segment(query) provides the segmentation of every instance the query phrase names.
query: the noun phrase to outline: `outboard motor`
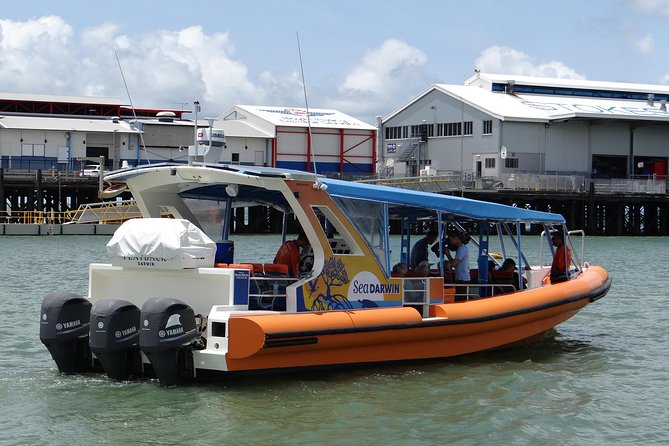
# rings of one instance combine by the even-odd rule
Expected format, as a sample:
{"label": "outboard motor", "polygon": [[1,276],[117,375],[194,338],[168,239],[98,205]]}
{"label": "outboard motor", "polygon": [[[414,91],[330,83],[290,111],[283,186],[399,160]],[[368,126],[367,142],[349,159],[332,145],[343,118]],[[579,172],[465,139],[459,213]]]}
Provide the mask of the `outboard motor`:
{"label": "outboard motor", "polygon": [[184,378],[194,378],[194,366],[192,356],[192,349],[189,345],[198,335],[194,312],[191,307],[179,300],[172,298],[151,298],[144,303],[141,310],[139,344],[141,351],[146,354],[162,386],[174,386]]}
{"label": "outboard motor", "polygon": [[105,299],[95,303],[91,309],[90,332],[89,348],[96,356],[109,378],[117,380],[127,379],[131,375],[139,376],[141,372],[141,356],[139,348],[139,338],[140,308],[126,301],[114,299]]}
{"label": "outboard motor", "polygon": [[89,323],[91,304],[88,299],[74,293],[61,292],[48,294],[43,300],[41,308],[40,339],[49,351],[60,372],[68,374],[92,370],[91,354],[88,345]]}

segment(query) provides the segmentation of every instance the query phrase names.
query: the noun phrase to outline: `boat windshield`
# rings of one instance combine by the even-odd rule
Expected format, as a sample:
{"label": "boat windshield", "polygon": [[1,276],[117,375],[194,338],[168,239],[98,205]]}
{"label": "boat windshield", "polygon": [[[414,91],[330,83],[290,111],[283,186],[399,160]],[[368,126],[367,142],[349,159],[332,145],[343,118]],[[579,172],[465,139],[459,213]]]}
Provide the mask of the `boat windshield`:
{"label": "boat windshield", "polygon": [[340,207],[354,224],[377,259],[380,265],[389,272],[388,246],[389,240],[389,232],[387,228],[387,206],[383,203],[361,200],[345,198],[336,198],[336,200]]}
{"label": "boat windshield", "polygon": [[183,198],[184,203],[190,210],[199,223],[202,230],[213,240],[221,240],[224,236],[227,208],[227,200],[214,200],[209,198],[205,199],[193,198]]}

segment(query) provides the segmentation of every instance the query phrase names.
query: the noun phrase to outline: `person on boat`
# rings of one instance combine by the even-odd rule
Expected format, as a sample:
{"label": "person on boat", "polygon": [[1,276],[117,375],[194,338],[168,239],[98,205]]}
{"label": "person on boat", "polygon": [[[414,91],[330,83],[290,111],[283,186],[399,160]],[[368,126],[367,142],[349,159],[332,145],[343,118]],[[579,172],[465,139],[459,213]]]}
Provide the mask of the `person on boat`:
{"label": "person on boat", "polygon": [[560,231],[554,231],[551,236],[552,243],[555,248],[555,252],[550,272],[550,279],[551,283],[556,283],[563,282],[568,280],[568,273],[567,269],[569,260],[571,257],[571,253],[568,247],[564,243],[564,234]]}
{"label": "person on boat", "polygon": [[[502,264],[499,269],[493,271],[493,283],[501,285],[513,285],[514,289],[517,289],[519,281],[519,275],[516,266],[515,260],[511,258],[507,258]],[[495,294],[507,293],[514,290],[507,286],[495,287]],[[522,281],[522,289],[526,289],[527,281],[523,276]]]}
{"label": "person on boat", "polygon": [[427,261],[429,254],[428,248],[435,243],[438,237],[438,234],[436,230],[431,230],[421,239],[415,243],[411,251],[409,264],[409,268],[412,269],[416,268],[422,261]]}
{"label": "person on boat", "polygon": [[429,264],[427,260],[422,260],[414,269],[407,272],[405,276],[408,277],[428,277],[430,272]]}
{"label": "person on boat", "polygon": [[[454,230],[448,232],[447,239],[447,244],[448,248],[444,252],[454,272],[454,276],[456,287],[456,301],[468,300],[468,287],[464,286],[457,286],[458,284],[463,285],[471,283],[471,277],[469,271],[469,248],[466,246],[470,239],[469,235],[458,231]],[[455,256],[451,255],[450,251],[455,251]]]}
{"label": "person on boat", "polygon": [[394,265],[391,272],[391,277],[405,277],[408,271],[408,269],[405,263],[400,262]]}
{"label": "person on boat", "polygon": [[305,234],[301,232],[295,240],[288,240],[281,245],[274,259],[273,263],[278,264],[283,264],[287,266],[289,276],[294,277],[298,277],[300,273],[300,251],[305,249],[308,245],[308,241]]}

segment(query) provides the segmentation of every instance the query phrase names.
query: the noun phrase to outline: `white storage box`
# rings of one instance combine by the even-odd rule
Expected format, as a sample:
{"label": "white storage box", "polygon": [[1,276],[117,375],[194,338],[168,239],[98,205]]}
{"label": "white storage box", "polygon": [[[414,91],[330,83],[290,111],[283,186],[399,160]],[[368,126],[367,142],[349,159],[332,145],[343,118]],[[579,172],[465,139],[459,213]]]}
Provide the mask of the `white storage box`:
{"label": "white storage box", "polygon": [[144,269],[178,269],[202,267],[213,267],[216,250],[216,244],[196,226],[187,220],[177,219],[146,218],[130,220],[121,225],[107,245],[107,250],[112,257],[112,265],[124,267]]}

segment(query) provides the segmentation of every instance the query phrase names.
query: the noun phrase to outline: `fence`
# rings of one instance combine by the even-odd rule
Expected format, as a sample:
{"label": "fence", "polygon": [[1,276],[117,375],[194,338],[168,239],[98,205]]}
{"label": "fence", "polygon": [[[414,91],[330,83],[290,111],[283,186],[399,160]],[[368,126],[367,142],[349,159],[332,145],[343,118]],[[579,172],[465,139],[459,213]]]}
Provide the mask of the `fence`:
{"label": "fence", "polygon": [[463,172],[462,181],[458,172],[444,175],[387,178],[361,181],[366,183],[383,185],[427,192],[443,192],[461,190],[498,190],[531,191],[566,192],[583,193],[589,191],[590,183],[593,183],[595,193],[667,194],[667,181],[666,177],[651,176],[637,177],[626,179],[605,179],[591,178],[581,175],[540,174],[522,173],[503,173],[496,177],[483,177],[475,178],[472,172]]}

